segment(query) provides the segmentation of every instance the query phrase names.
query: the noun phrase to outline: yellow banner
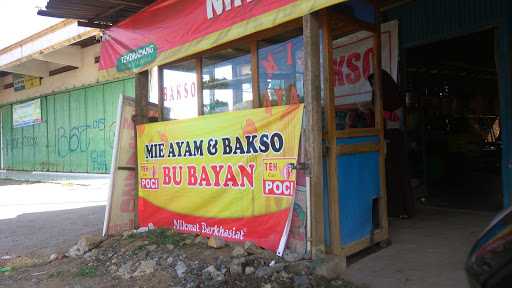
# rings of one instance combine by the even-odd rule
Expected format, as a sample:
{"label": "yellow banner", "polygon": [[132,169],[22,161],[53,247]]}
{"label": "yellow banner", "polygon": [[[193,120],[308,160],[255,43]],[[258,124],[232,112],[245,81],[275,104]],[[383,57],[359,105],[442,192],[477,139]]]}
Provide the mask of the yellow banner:
{"label": "yellow banner", "polygon": [[198,118],[141,125],[137,127],[137,149],[139,165],[139,222],[142,226],[152,224],[156,226],[172,227],[178,231],[217,236],[215,233],[228,240],[253,241],[264,247],[275,250],[282,238],[294,198],[296,186],[295,178],[303,111],[303,105],[292,105],[203,116]]}

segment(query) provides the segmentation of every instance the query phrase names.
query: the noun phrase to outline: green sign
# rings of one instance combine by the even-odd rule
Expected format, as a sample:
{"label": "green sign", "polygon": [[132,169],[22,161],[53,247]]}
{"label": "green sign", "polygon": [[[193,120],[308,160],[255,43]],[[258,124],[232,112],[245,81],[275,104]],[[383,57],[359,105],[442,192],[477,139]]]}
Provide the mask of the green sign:
{"label": "green sign", "polygon": [[151,44],[146,45],[130,51],[125,54],[118,59],[116,68],[118,72],[122,72],[130,70],[135,70],[144,66],[152,62],[156,59],[158,50],[155,44],[151,43]]}

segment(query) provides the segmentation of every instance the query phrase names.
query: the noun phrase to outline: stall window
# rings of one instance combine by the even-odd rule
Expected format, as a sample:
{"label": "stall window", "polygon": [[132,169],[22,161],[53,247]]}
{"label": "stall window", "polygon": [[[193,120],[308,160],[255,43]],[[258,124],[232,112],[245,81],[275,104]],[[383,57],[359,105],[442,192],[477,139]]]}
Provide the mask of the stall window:
{"label": "stall window", "polygon": [[252,108],[253,104],[252,82],[251,71],[251,56],[249,47],[238,47],[236,48],[228,49],[210,55],[204,56],[202,61],[203,97],[204,113],[209,114],[248,109]]}
{"label": "stall window", "polygon": [[275,106],[293,104],[304,101],[304,90],[303,86],[304,80],[304,43],[302,35],[288,40],[274,39],[270,39],[258,42],[259,80],[260,94],[262,98],[263,106]]}
{"label": "stall window", "polygon": [[373,88],[369,79],[373,77],[373,69],[372,60],[374,55],[373,48],[369,48],[372,42],[371,38],[364,39],[364,45],[368,45],[368,48],[362,52],[358,51],[354,45],[349,45],[353,39],[349,37],[340,38],[333,41],[333,83],[336,113],[336,129],[340,130],[364,128],[375,128],[375,112],[374,105]]}
{"label": "stall window", "polygon": [[162,71],[162,75],[163,81],[162,90],[164,101],[164,119],[186,119],[196,117],[198,116],[197,95],[197,81],[195,65],[195,60],[189,61],[163,66]]}

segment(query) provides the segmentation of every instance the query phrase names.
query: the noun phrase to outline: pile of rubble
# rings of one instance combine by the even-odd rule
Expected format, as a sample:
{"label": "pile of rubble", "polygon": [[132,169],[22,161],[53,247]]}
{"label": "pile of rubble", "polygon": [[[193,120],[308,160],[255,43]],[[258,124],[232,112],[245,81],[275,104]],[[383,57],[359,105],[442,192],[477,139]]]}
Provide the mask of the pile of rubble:
{"label": "pile of rubble", "polygon": [[[71,268],[73,261],[81,263],[76,265],[84,278],[91,277],[109,279],[111,287],[122,286],[129,287],[191,287],[357,287],[342,279],[341,274],[345,267],[342,258],[335,257],[312,261],[292,259],[296,256],[279,257],[249,242],[237,244],[227,244],[222,239],[214,238],[206,239],[200,236],[185,235],[162,229],[156,229],[141,233],[134,231],[107,240],[97,237],[84,237],[64,255],[51,255],[49,265],[56,265],[60,262]],[[67,280],[76,283],[77,279],[66,278]],[[37,283],[45,283],[43,279]],[[52,274],[59,268],[54,268]]]}

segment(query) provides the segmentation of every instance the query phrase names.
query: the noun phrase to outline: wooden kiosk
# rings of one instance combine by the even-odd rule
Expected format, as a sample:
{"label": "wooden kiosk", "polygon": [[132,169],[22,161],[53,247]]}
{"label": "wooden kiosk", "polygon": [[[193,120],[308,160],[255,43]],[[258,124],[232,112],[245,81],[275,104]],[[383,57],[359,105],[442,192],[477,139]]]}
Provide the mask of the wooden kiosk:
{"label": "wooden kiosk", "polygon": [[[304,102],[305,106],[304,121],[302,129],[303,154],[298,167],[304,171],[308,202],[307,209],[308,229],[305,238],[306,254],[313,257],[327,252],[342,256],[350,255],[374,244],[388,239],[388,229],[385,175],[385,148],[382,103],[382,84],[381,65],[381,36],[377,1],[365,0],[350,0],[295,1],[279,0],[284,4],[274,10],[223,29],[220,34],[214,33],[186,42],[181,46],[161,52],[153,63],[136,70],[136,124],[148,122],[150,82],[158,81],[158,117],[160,121],[214,113]],[[374,45],[371,59],[374,69],[374,86],[373,97],[364,113],[368,119],[374,119],[365,127],[336,127],[340,118],[348,119],[351,112],[356,115],[362,111],[345,111],[336,105],[334,86],[335,79],[333,47],[336,40],[359,31],[372,32]],[[186,74],[192,91],[196,101],[178,107],[168,101],[169,93],[174,93],[171,86],[173,73]],[[210,10],[212,17],[223,17],[245,5],[261,5],[259,1],[243,2],[243,6],[226,8],[225,13],[216,15]],[[132,17],[145,18],[150,22],[163,17],[153,17],[151,7]],[[231,72],[217,75],[222,70],[216,65],[221,61],[231,61]],[[220,90],[232,89],[228,97]],[[158,77],[151,76],[157,66]]]}

